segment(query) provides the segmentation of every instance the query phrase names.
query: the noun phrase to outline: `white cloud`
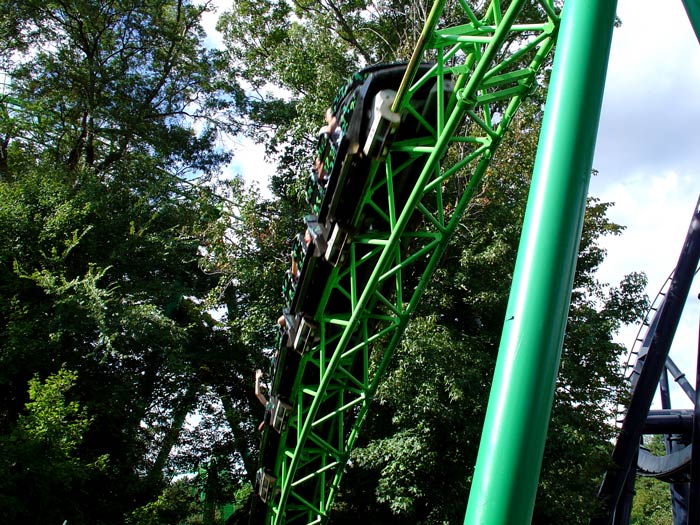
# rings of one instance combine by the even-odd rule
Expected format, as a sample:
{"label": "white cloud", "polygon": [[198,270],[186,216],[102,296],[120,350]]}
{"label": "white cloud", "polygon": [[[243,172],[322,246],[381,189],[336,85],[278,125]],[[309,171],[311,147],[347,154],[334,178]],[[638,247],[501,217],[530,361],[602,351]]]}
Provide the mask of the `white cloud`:
{"label": "white cloud", "polygon": [[627,227],[621,236],[606,238],[601,244],[608,249],[608,257],[601,269],[600,276],[603,281],[619,280],[620,276],[635,270],[646,271],[652,289],[658,288],[675,265],[700,191],[700,180],[688,175],[680,175],[673,170],[657,174],[634,174],[604,186],[595,194],[603,200],[616,203],[608,214],[614,221]]}
{"label": "white cloud", "polygon": [[269,190],[269,183],[275,171],[275,167],[265,159],[265,145],[256,143],[252,139],[242,136],[237,136],[235,142],[230,145],[234,150],[234,157],[232,163],[227,167],[225,171],[233,175],[241,175],[247,185],[255,186],[260,189],[263,196],[268,198],[272,195]]}
{"label": "white cloud", "polygon": [[[619,0],[618,12],[623,23],[614,33],[594,165],[601,173],[592,180],[590,194],[616,203],[609,217],[628,228],[621,236],[603,241],[609,255],[599,274],[600,280],[616,284],[625,273],[644,270],[649,279],[648,293],[652,299],[676,264],[700,190],[700,98],[696,94],[700,79],[700,47],[680,1],[664,4],[662,20],[657,5],[653,0]],[[694,385],[697,349],[700,279],[696,278],[670,353]],[[619,341],[627,346],[632,345],[636,328],[622,331]],[[682,395],[674,395],[674,403],[681,401]]]}
{"label": "white cloud", "polygon": [[[632,175],[626,179],[610,183],[598,196],[603,200],[617,203],[608,213],[611,219],[628,227],[621,236],[603,239],[601,243],[608,251],[608,255],[599,272],[599,280],[615,284],[627,273],[634,271],[645,271],[649,281],[647,292],[652,300],[676,265],[700,191],[700,178],[680,175],[672,171],[656,175]],[[695,368],[694,357],[697,346],[698,294],[700,281],[696,279],[695,285],[691,290],[681,326],[674,341],[672,356],[690,377],[694,377]],[[619,342],[629,347],[633,343],[637,327],[632,327],[620,333]]]}
{"label": "white cloud", "polygon": [[203,13],[201,20],[202,26],[206,33],[205,45],[215,49],[222,49],[224,46],[223,39],[223,35],[216,30],[216,26],[219,17],[224,10],[225,4],[219,0],[210,3],[214,8],[210,11]]}

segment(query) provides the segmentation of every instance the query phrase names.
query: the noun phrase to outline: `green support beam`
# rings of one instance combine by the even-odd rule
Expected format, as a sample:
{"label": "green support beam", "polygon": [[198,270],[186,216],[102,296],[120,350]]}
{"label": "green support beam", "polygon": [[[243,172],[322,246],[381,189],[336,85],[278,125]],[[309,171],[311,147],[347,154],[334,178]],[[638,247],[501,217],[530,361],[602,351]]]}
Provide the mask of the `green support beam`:
{"label": "green support beam", "polygon": [[683,0],[683,3],[696,37],[700,44],[700,0]]}
{"label": "green support beam", "polygon": [[616,7],[616,0],[566,0],[534,171],[494,379],[464,524],[473,525],[525,525],[531,522],[569,305],[589,183]]}
{"label": "green support beam", "polygon": [[[373,397],[404,330],[444,252],[523,98],[537,85],[541,69],[556,40],[560,20],[553,0],[538,0],[538,20],[520,14],[532,0],[514,0],[505,6],[494,0],[480,13],[475,13],[465,1],[459,3],[469,24],[436,29],[437,15],[434,9],[414,60],[418,63],[427,52],[436,65],[428,72],[408,76],[397,106],[423,125],[415,138],[394,142],[380,169],[375,164],[369,174],[372,181],[360,208],[383,218],[372,229],[354,236],[346,254],[345,262],[330,273],[315,320],[319,326],[319,342],[303,354],[294,387],[294,412],[287,429],[280,435],[276,463],[271,468],[277,494],[269,503],[266,523],[270,525],[324,523],[328,519],[345,467]],[[410,103],[412,96],[427,82],[437,85],[435,119],[429,123]],[[393,189],[404,184],[406,173],[414,173],[415,183],[397,199]],[[443,190],[458,191],[459,201],[443,202]],[[455,188],[453,178],[469,181],[462,188]],[[347,302],[347,308],[339,312],[338,299]],[[453,147],[462,154],[445,155]],[[443,98],[443,89],[449,85],[448,98]],[[334,303],[332,310],[326,307],[329,301]]]}

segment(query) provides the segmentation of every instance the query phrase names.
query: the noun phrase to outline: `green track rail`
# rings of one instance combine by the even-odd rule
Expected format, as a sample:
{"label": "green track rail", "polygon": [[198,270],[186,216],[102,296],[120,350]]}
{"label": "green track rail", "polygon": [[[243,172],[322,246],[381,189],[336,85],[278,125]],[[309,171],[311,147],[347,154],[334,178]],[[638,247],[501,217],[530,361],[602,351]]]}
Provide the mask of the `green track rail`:
{"label": "green track rail", "polygon": [[[555,43],[560,18],[553,0],[500,2],[493,0],[481,15],[471,10],[464,0],[458,2],[459,13],[450,12],[450,19],[460,19],[460,25],[437,28],[446,0],[438,0],[434,6],[411,63],[427,60],[436,63],[427,74],[416,74],[410,66],[394,108],[413,113],[427,131],[423,137],[394,143],[377,174],[362,201],[360,210],[367,210],[381,217],[380,226],[352,238],[344,263],[333,269],[315,318],[319,326],[319,342],[303,354],[294,389],[294,413],[281,437],[274,470],[276,495],[267,506],[266,524],[324,523],[328,518],[346,466],[373,397],[408,322],[432,276],[523,98],[536,87],[544,64]],[[426,82],[437,82],[436,125],[424,121],[410,104],[411,96]],[[406,200],[406,191],[400,199],[394,192],[409,162],[419,175]],[[329,297],[346,297],[349,308],[341,313],[328,311]],[[442,100],[443,86],[454,84],[449,100]],[[455,200],[455,180],[464,181]],[[443,198],[449,186],[451,192],[449,202]]]}

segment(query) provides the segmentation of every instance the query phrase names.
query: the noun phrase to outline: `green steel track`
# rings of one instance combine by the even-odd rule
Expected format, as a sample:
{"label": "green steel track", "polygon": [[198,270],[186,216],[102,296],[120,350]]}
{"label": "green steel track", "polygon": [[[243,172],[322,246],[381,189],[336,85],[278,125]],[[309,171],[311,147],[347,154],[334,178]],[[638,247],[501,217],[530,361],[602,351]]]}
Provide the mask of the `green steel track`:
{"label": "green steel track", "polygon": [[[319,326],[317,342],[302,357],[293,391],[294,409],[287,428],[280,437],[274,470],[276,496],[268,503],[266,524],[324,523],[328,518],[345,468],[372,399],[404,331],[449,242],[522,101],[538,84],[546,58],[554,47],[560,18],[553,0],[503,2],[494,0],[479,15],[461,0],[449,17],[460,25],[440,26],[446,0],[437,0],[410,63],[414,66],[425,60],[436,63],[428,73],[419,74],[410,66],[393,107],[404,114],[411,113],[422,125],[422,133],[413,139],[394,142],[386,158],[372,164],[371,181],[357,215],[370,214],[379,218],[370,230],[356,234],[349,245],[343,263],[333,269],[314,317]],[[410,104],[411,98],[425,82],[437,83],[435,123],[426,121]],[[397,195],[403,173],[417,173],[412,189]],[[347,307],[338,311],[338,296]]]}

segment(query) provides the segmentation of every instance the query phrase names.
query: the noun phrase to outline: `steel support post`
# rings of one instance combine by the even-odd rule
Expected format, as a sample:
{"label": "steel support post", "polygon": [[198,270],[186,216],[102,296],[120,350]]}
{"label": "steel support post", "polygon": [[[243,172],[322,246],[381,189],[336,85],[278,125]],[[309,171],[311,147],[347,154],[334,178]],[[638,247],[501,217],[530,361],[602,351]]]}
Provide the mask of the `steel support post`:
{"label": "steel support post", "polygon": [[[671,497],[673,520],[673,525],[688,525],[688,483],[683,482],[669,483]],[[661,401],[663,411],[670,411],[672,407],[668,374],[667,368],[663,369],[659,383],[659,390]],[[674,429],[664,434],[666,455],[676,452],[686,446],[681,442],[682,437],[680,429]],[[631,467],[626,477],[628,480],[626,484],[632,483],[632,489],[636,478],[636,469]],[[615,513],[615,522],[618,523],[618,515],[620,512],[620,503],[619,501]],[[626,485],[620,500],[622,502],[628,492]],[[630,520],[629,512],[627,512],[625,524],[629,524]],[[645,429],[650,421],[650,412],[646,418]],[[633,466],[637,464],[638,460],[636,457],[632,462]],[[666,363],[671,360],[667,356]],[[630,508],[632,502],[630,498]]]}
{"label": "steel support post", "polygon": [[630,525],[630,520],[634,496],[635,490],[636,472],[629,472],[626,480],[623,492],[616,508],[614,525]]}
{"label": "steel support post", "polygon": [[591,170],[615,14],[616,0],[568,0],[565,4],[538,150],[495,373],[464,523],[472,525],[525,525],[531,522],[566,322]]}
{"label": "steel support post", "polygon": [[696,367],[696,384],[693,414],[693,425],[691,451],[691,464],[690,481],[688,503],[688,524],[697,523],[700,519],[700,333],[699,331]]}

